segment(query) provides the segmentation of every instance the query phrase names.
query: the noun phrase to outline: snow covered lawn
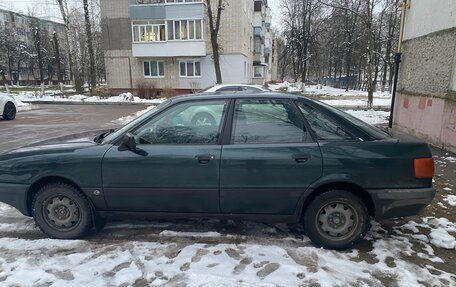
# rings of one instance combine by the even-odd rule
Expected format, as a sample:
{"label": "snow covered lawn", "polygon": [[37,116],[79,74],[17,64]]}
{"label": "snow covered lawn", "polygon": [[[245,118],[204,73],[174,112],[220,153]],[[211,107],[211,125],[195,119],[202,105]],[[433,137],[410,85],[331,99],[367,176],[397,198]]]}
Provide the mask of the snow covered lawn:
{"label": "snow covered lawn", "polygon": [[[335,88],[327,86],[319,85],[313,85],[301,87],[301,84],[294,84],[287,82],[283,82],[285,83],[271,84],[267,87],[273,91],[283,91],[297,93],[295,92],[300,92],[304,94],[304,95],[319,96],[337,97],[342,96],[360,97],[361,96],[367,97],[367,91],[352,90],[346,91],[343,89]],[[388,98],[392,95],[388,92],[375,92],[373,97],[384,97]]]}
{"label": "snow covered lawn", "polygon": [[136,97],[129,93],[120,94],[119,96],[115,96],[103,98],[96,96],[75,95],[69,96],[56,95],[48,94],[40,95],[30,92],[23,92],[13,96],[20,101],[31,103],[36,102],[61,102],[84,103],[135,103],[154,104],[158,104],[164,101],[166,99],[153,99],[149,100]]}

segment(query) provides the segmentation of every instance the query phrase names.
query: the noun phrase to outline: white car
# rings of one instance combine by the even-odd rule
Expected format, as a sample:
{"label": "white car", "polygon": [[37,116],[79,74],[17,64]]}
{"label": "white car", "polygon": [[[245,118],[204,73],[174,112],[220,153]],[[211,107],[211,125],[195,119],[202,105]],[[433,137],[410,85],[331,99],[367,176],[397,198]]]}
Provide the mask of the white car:
{"label": "white car", "polygon": [[197,93],[231,93],[253,93],[266,92],[270,92],[270,90],[260,85],[256,85],[236,84],[221,84],[219,85],[215,85],[200,91]]}
{"label": "white car", "polygon": [[15,99],[11,96],[7,94],[1,94],[0,92],[0,116],[2,116],[4,120],[11,120],[15,119],[17,111],[17,103]]}

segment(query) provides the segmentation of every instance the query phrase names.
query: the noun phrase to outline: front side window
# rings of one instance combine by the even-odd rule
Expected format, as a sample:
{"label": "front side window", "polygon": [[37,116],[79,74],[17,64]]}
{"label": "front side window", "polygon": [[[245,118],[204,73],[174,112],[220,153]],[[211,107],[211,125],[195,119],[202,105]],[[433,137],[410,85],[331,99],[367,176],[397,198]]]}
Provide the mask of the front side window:
{"label": "front side window", "polygon": [[277,100],[249,99],[247,100],[240,100],[236,101],[234,120],[233,125],[232,144],[267,144],[290,143],[300,143],[312,141],[306,130],[302,116],[293,103],[287,100]]}
{"label": "front side window", "polygon": [[207,101],[185,103],[179,104],[175,106],[155,117],[133,132],[136,141],[138,145],[161,144],[172,144],[176,145],[193,144],[217,144],[218,139],[220,134],[220,130],[222,119],[226,110],[227,103],[223,100]]}
{"label": "front side window", "polygon": [[313,131],[319,140],[352,140],[353,138],[338,122],[315,108],[305,104],[301,102],[298,102],[298,106],[301,111],[309,123]]}
{"label": "front side window", "polygon": [[201,64],[199,61],[195,61],[191,60],[189,61],[181,61],[179,65],[180,72],[180,76],[183,77],[200,77],[201,75]]}
{"label": "front side window", "polygon": [[144,77],[164,77],[165,73],[164,62],[162,61],[146,61],[142,64],[144,64]]}

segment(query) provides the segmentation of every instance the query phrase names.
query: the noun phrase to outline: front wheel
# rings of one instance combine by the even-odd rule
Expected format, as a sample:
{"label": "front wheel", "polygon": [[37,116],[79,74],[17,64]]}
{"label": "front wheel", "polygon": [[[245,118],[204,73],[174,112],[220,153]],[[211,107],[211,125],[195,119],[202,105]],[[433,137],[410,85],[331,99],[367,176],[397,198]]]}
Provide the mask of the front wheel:
{"label": "front wheel", "polygon": [[337,250],[351,248],[361,240],[366,234],[370,228],[370,219],[368,211],[364,203],[357,196],[345,191],[329,191],[314,198],[305,211],[304,220],[304,227],[307,235],[316,246],[328,249],[333,249]]}
{"label": "front wheel", "polygon": [[32,205],[32,214],[38,227],[47,235],[52,238],[63,239],[75,239],[83,236],[92,228],[92,210],[86,197],[77,189],[72,186],[64,184],[49,184],[42,188],[35,196]]}
{"label": "front wheel", "polygon": [[4,108],[3,115],[2,115],[5,120],[11,120],[15,119],[16,115],[17,112],[16,107],[12,102],[9,102],[5,104]]}

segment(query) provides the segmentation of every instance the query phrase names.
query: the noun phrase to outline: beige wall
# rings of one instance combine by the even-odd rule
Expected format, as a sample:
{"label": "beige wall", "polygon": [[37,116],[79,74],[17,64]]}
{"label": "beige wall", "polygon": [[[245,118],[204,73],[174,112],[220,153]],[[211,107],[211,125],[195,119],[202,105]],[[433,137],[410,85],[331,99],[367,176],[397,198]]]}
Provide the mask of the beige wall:
{"label": "beige wall", "polygon": [[[105,53],[108,86],[112,89],[135,89],[138,82],[155,83],[157,88],[174,88],[179,85],[179,59],[173,58],[153,59],[165,61],[165,78],[155,79],[143,78],[143,61],[149,59],[132,57],[131,30],[131,20],[129,16],[129,0],[101,0],[103,39],[103,46]],[[222,14],[221,29],[219,35],[219,40],[222,55],[237,57],[236,71],[229,71],[230,63],[223,65],[228,65],[223,73],[228,78],[233,78],[233,73],[244,73],[244,67],[239,59],[246,62],[247,79],[241,82],[248,83],[252,81],[253,71],[253,33],[254,1],[246,0],[231,0],[227,2]],[[205,36],[208,58],[212,55],[208,17],[205,16]],[[217,9],[216,0],[211,0],[213,9]],[[205,58],[205,64],[209,59]]]}

